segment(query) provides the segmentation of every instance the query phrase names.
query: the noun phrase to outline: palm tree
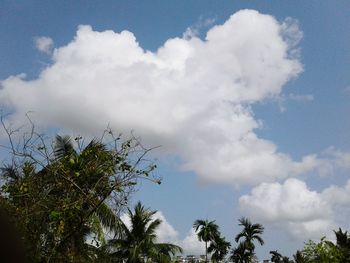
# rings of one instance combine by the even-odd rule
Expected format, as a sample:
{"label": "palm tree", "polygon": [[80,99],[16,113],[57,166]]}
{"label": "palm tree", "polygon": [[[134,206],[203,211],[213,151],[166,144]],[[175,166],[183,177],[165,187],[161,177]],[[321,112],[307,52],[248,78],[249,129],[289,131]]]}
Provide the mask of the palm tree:
{"label": "palm tree", "polygon": [[296,254],[293,255],[293,256],[295,263],[305,263],[307,262],[301,251],[297,250]]}
{"label": "palm tree", "polygon": [[208,248],[208,251],[209,253],[213,253],[211,258],[213,262],[218,262],[224,259],[224,258],[228,252],[230,247],[231,246],[229,242],[226,241],[224,237],[222,237],[218,236],[213,240]]}
{"label": "palm tree", "polygon": [[291,262],[289,258],[290,257],[284,256],[283,255],[281,263],[290,263]]}
{"label": "palm tree", "polygon": [[248,249],[247,248],[246,243],[242,242],[240,242],[238,246],[232,250],[232,253],[230,259],[235,263],[248,263],[250,260],[250,253]]}
{"label": "palm tree", "polygon": [[271,262],[278,263],[280,263],[282,258],[282,255],[276,250],[268,252],[271,254]]}
{"label": "palm tree", "polygon": [[263,226],[260,224],[252,224],[250,220],[246,218],[242,217],[239,221],[239,225],[243,227],[242,231],[235,237],[235,241],[238,242],[242,239],[244,239],[244,242],[247,248],[250,253],[251,258],[254,254],[255,247],[254,242],[256,240],[263,246],[264,242],[260,235],[262,235],[264,230]]}
{"label": "palm tree", "polygon": [[216,238],[220,236],[218,228],[218,225],[215,224],[215,219],[214,221],[210,221],[206,220],[196,220],[193,225],[193,227],[197,233],[197,234],[199,241],[204,241],[205,243],[205,248],[206,262],[208,262],[207,256],[208,252],[208,242],[212,242]]}
{"label": "palm tree", "polygon": [[344,233],[340,227],[339,230],[334,232],[336,236],[336,245],[339,250],[341,253],[344,263],[346,263],[350,262],[350,236],[346,230]]}
{"label": "palm tree", "polygon": [[128,215],[130,219],[130,228],[124,223],[122,223],[122,231],[120,236],[108,241],[107,249],[108,248],[112,257],[117,260],[124,260],[129,263],[141,263],[150,259],[157,262],[171,262],[171,255],[174,255],[178,252],[183,252],[180,246],[168,243],[157,243],[156,240],[157,237],[155,232],[161,223],[161,219],[153,219],[153,217],[156,212],[146,208],[139,202],[134,206],[134,211],[128,210]]}

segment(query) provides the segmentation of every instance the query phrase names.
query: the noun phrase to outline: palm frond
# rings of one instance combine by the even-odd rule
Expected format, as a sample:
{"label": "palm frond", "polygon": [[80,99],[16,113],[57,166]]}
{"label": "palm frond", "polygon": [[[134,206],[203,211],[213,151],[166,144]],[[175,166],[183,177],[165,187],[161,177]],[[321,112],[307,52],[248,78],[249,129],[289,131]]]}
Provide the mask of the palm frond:
{"label": "palm frond", "polygon": [[54,147],[54,154],[57,159],[60,159],[68,155],[75,154],[76,152],[74,148],[70,137],[68,136],[64,136],[56,135]]}
{"label": "palm frond", "polygon": [[123,231],[123,227],[122,226],[123,222],[121,220],[106,203],[102,203],[95,212],[100,221],[104,228],[105,228],[109,231],[113,232],[114,234],[119,233]]}
{"label": "palm frond", "polygon": [[17,180],[19,177],[18,172],[14,167],[9,165],[5,165],[4,167],[0,168],[1,174],[1,175],[4,179],[8,179],[9,178],[15,180]]}

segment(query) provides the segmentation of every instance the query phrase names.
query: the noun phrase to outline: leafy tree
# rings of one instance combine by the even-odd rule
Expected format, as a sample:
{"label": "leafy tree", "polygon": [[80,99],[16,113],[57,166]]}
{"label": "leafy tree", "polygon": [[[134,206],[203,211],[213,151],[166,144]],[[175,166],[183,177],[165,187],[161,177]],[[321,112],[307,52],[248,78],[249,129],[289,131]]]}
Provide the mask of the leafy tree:
{"label": "leafy tree", "polygon": [[261,236],[263,233],[264,229],[262,225],[260,224],[252,224],[250,220],[246,218],[242,217],[239,221],[239,225],[243,227],[242,231],[235,237],[235,241],[238,242],[242,239],[245,244],[245,248],[248,250],[251,259],[254,255],[254,252],[255,248],[254,241],[256,240],[263,246],[264,242]]}
{"label": "leafy tree", "polygon": [[128,215],[130,219],[130,228],[124,223],[121,224],[122,230],[118,238],[111,239],[106,247],[110,252],[110,254],[113,259],[125,261],[129,263],[141,263],[150,260],[154,262],[171,262],[171,256],[176,254],[178,252],[183,252],[180,246],[168,243],[156,243],[156,234],[155,232],[161,223],[161,220],[152,218],[157,211],[152,211],[143,207],[139,201],[134,207],[134,211],[128,210]]}
{"label": "leafy tree", "polygon": [[[1,169],[1,181],[0,206],[16,225],[21,235],[21,239],[25,240],[26,256],[29,262],[92,262],[97,260],[100,253],[96,247],[104,243],[104,229],[113,232],[118,233],[121,224],[119,219],[116,215],[127,203],[128,198],[139,178],[148,178],[150,172],[156,167],[151,163],[145,162],[144,157],[149,150],[144,148],[134,137],[123,142],[108,129],[100,139],[95,139],[86,144],[81,136],[74,138],[58,136],[53,141],[36,132],[33,125],[28,133],[18,136],[18,130],[8,128],[1,117],[4,129],[9,139],[9,145],[4,147],[9,151],[9,158]],[[92,238],[93,245],[88,242]]]}
{"label": "leafy tree", "polygon": [[306,243],[303,250],[299,251],[293,256],[296,263],[304,263],[319,262],[325,263],[332,262],[337,263],[337,262],[341,263],[345,263],[350,262],[350,237],[347,232],[348,231],[343,232],[343,231],[340,227],[338,231],[334,231],[336,238],[336,244],[333,243],[325,239],[324,237],[317,243],[311,240]]}
{"label": "leafy tree", "polygon": [[205,248],[206,262],[208,262],[207,256],[208,254],[208,242],[210,242],[214,240],[220,236],[217,223],[216,225],[214,221],[202,220],[196,220],[193,225],[193,227],[197,233],[197,234],[199,241],[204,241],[205,243]]}
{"label": "leafy tree", "polygon": [[302,255],[307,263],[315,262],[316,263],[342,263],[342,256],[340,252],[337,248],[332,242],[325,240],[325,238],[322,238],[319,243],[310,240],[305,244],[304,248],[301,252]]}

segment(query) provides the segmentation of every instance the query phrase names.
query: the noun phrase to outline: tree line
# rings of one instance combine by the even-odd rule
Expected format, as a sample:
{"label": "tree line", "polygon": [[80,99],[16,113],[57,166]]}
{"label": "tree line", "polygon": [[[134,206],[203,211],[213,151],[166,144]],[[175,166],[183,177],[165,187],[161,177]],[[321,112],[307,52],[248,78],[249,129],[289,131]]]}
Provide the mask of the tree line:
{"label": "tree line", "polygon": [[[235,237],[236,246],[230,250],[231,244],[221,237],[218,225],[215,224],[215,221],[201,220],[196,220],[193,226],[197,233],[199,241],[205,241],[205,253],[206,263],[208,260],[208,254],[212,253],[211,258],[212,262],[230,261],[236,263],[245,263],[258,262],[255,252],[255,242],[264,246],[264,242],[262,235],[264,231],[264,227],[260,224],[254,224],[248,219],[243,217],[238,220],[242,230]],[[335,243],[329,241],[324,237],[318,242],[310,240],[306,242],[304,248],[295,252],[292,259],[283,255],[276,250],[270,251],[270,261],[274,263],[350,263],[350,234],[340,228],[334,232],[336,239]]]}
{"label": "tree line", "polygon": [[[161,183],[160,178],[154,177],[152,172],[157,166],[146,157],[150,149],[144,147],[138,138],[132,136],[124,141],[120,135],[116,135],[108,128],[99,139],[85,140],[81,135],[74,138],[58,135],[53,139],[37,132],[32,124],[26,133],[19,136],[19,130],[9,128],[0,118],[10,143],[0,146],[8,152],[8,158],[4,159],[0,171],[0,228],[1,234],[0,252],[1,262],[125,262],[132,263],[155,262],[171,262],[174,255],[181,253],[183,249],[175,244],[157,242],[156,231],[162,221],[154,218],[155,211],[144,207],[139,201],[132,210],[128,206],[128,202],[139,180],[148,180],[157,184]],[[214,221],[196,220],[193,225],[199,240],[205,243],[206,263],[210,254],[213,262],[224,261],[228,255],[231,261],[240,263],[255,262],[255,243],[264,244],[262,237],[264,229],[261,224],[253,224],[248,218],[240,218],[239,223],[243,230],[234,238],[237,245],[230,250],[231,244],[223,237]],[[323,238],[320,243],[308,242],[303,250],[297,252],[294,256],[294,262],[349,262],[350,240],[348,232],[336,231],[337,243],[333,244]],[[276,251],[271,251],[272,262],[287,262],[285,258]],[[126,213],[130,220],[130,226],[121,220],[121,213]]]}

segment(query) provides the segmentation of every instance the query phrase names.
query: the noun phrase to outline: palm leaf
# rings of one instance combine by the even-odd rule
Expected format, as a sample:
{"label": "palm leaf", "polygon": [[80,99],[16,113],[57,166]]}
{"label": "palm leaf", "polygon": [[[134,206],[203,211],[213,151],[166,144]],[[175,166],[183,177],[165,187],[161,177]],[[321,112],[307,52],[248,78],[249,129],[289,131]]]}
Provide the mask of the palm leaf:
{"label": "palm leaf", "polygon": [[57,159],[60,159],[68,155],[75,154],[76,152],[74,149],[73,145],[69,136],[64,136],[56,135],[54,147],[54,154]]}
{"label": "palm leaf", "polygon": [[118,216],[116,216],[112,209],[106,204],[102,203],[98,208],[95,213],[99,220],[103,226],[105,228],[109,231],[115,233],[120,233],[124,230],[122,226],[124,224],[123,223]]}

